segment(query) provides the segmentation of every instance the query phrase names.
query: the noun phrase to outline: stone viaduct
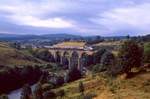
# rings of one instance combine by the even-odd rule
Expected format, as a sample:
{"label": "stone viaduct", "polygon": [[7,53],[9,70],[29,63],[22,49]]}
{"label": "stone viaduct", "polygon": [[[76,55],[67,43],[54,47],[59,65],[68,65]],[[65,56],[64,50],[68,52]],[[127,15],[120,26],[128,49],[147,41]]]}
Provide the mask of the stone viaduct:
{"label": "stone viaduct", "polygon": [[51,47],[53,48],[49,48],[49,52],[51,53],[55,60],[55,62],[59,63],[65,66],[67,66],[68,69],[77,68],[77,69],[82,71],[83,70],[83,66],[86,66],[87,65],[86,62],[87,64],[86,60],[87,56],[93,54],[93,51],[91,50],[87,50],[86,48],[86,50],[82,48],[83,49],[79,48],[81,49],[77,48],[59,48]]}

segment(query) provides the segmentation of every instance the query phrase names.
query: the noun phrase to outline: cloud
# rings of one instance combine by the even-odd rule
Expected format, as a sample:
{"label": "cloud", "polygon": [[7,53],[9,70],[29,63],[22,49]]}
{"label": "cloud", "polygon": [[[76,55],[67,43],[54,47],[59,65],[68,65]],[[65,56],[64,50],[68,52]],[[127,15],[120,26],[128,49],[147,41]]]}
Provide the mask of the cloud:
{"label": "cloud", "polygon": [[47,2],[37,3],[33,2],[27,3],[23,4],[25,3],[19,3],[19,6],[17,2],[17,4],[4,5],[0,6],[0,11],[6,12],[9,13],[7,16],[5,14],[5,18],[11,22],[15,24],[21,25],[25,25],[35,27],[53,28],[68,28],[73,27],[73,23],[71,23],[71,21],[63,19],[64,18],[58,17],[52,17],[51,19],[50,15],[48,18],[45,19],[41,17],[43,17],[47,14],[49,14],[59,11],[59,9],[62,9],[64,5],[59,2],[51,2],[45,1]]}
{"label": "cloud", "polygon": [[18,22],[15,24],[24,25],[35,27],[43,27],[47,28],[45,27],[50,28],[69,28],[73,27],[73,24],[71,22],[64,20],[61,18],[56,18],[58,17],[46,19],[40,19],[36,17],[30,16],[22,16],[16,15],[18,16],[14,15],[11,15],[13,16],[9,16],[7,17],[13,21],[15,22],[13,23]]}
{"label": "cloud", "polygon": [[150,23],[150,15],[149,11],[150,7],[150,3],[143,3],[145,4],[141,4],[134,6],[119,8],[112,9],[104,12],[105,13],[100,13],[98,17],[91,18],[90,20],[95,23],[104,27],[106,28],[103,28],[108,30],[108,31],[113,33],[118,32],[127,32],[127,31],[132,33],[133,32],[140,34],[138,35],[145,33],[145,34],[149,34],[150,32],[150,27],[149,29]]}
{"label": "cloud", "polygon": [[141,1],[135,0],[90,0],[92,1],[84,0],[77,0],[79,1],[71,0],[17,0],[13,0],[13,2],[10,0],[0,0],[0,31],[9,32],[13,31],[15,33],[55,33],[78,33],[84,35],[101,35],[105,36],[114,35],[125,35],[129,34],[134,35],[146,34],[150,33],[149,24],[150,26],[150,16],[149,12],[150,6],[150,1],[148,0],[139,0]]}

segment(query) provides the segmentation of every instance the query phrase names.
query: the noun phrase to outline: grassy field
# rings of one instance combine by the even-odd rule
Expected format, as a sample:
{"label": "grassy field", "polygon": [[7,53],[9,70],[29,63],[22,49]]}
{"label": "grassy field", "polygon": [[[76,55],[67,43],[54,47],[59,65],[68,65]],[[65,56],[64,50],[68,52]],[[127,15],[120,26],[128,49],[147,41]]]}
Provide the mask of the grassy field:
{"label": "grassy field", "polygon": [[0,42],[0,64],[3,65],[9,65],[7,66],[12,65],[10,66],[15,65],[27,65],[32,64],[30,65],[34,64],[37,64],[41,62],[41,61],[32,56],[31,54],[26,51],[17,50],[17,49],[11,47],[8,43]]}
{"label": "grassy field", "polygon": [[118,79],[113,79],[102,74],[98,74],[91,76],[93,75],[88,75],[85,77],[74,82],[73,82],[66,84],[65,84],[61,87],[54,90],[56,92],[59,90],[63,89],[65,92],[65,99],[82,99],[81,97],[81,93],[79,93],[78,86],[80,81],[82,81],[84,85],[85,90],[84,95],[87,96],[95,96],[92,98],[97,99],[150,99],[150,72],[148,71],[146,72],[142,72],[136,73],[133,77],[125,79],[123,79],[120,77],[116,78]]}
{"label": "grassy field", "polygon": [[80,47],[84,47],[85,46],[85,42],[62,42],[64,43],[60,43],[53,46],[55,46],[59,47],[68,46]]}
{"label": "grassy field", "polygon": [[101,42],[94,45],[95,46],[118,46],[123,42],[119,41],[114,41],[112,42]]}

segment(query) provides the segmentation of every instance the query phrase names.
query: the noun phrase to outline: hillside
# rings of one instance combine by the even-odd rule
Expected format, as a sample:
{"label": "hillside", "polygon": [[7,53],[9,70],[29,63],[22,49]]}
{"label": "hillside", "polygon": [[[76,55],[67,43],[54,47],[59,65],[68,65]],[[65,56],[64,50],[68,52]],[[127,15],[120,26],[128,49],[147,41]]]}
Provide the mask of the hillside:
{"label": "hillside", "polygon": [[141,72],[137,71],[136,70],[135,75],[130,78],[125,78],[127,79],[121,78],[125,75],[118,76],[118,77],[113,79],[113,78],[108,77],[102,73],[100,74],[96,74],[94,75],[90,74],[81,79],[77,80],[77,81],[66,84],[61,87],[54,90],[56,92],[58,92],[60,90],[64,90],[65,92],[65,98],[70,99],[80,99],[81,97],[81,93],[79,93],[79,82],[81,82],[82,81],[84,85],[84,95],[89,98],[86,99],[91,99],[91,98],[88,97],[93,97],[92,99],[150,99],[150,73],[149,71],[150,69],[146,69],[147,71],[148,72],[144,71],[145,72],[139,71]]}
{"label": "hillside", "polygon": [[8,43],[0,42],[0,65],[24,65],[33,64],[37,64],[41,62],[41,61],[35,58],[30,54],[24,51],[21,51],[11,47]]}
{"label": "hillside", "polygon": [[12,41],[21,40],[47,40],[45,39],[50,40],[58,40],[62,39],[60,40],[65,39],[78,39],[82,37],[80,36],[68,34],[51,34],[37,35],[26,35],[12,34],[6,34],[0,33],[0,40]]}

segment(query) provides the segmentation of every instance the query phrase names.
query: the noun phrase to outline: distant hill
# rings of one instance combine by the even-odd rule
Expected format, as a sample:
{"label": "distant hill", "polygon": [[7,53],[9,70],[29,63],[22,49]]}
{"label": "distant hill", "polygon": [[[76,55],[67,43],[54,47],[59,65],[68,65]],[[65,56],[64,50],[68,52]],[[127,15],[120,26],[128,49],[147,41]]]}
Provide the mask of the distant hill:
{"label": "distant hill", "polygon": [[132,37],[133,40],[142,41],[146,42],[150,42],[150,33],[149,35],[141,36]]}
{"label": "distant hill", "polygon": [[43,62],[39,60],[34,57],[29,53],[24,51],[21,51],[11,47],[8,43],[0,42],[0,65],[6,65],[10,66],[15,65],[22,65],[37,64]]}
{"label": "distant hill", "polygon": [[142,40],[145,41],[150,42],[150,34],[148,35],[142,36]]}
{"label": "distant hill", "polygon": [[82,40],[89,41],[99,39],[104,39],[113,40],[111,39],[116,40],[124,39],[127,37],[125,36],[114,36],[106,37],[102,37],[98,35],[92,36],[85,36],[75,35],[62,33],[58,34],[51,34],[35,35],[26,35],[12,34],[8,34],[0,33],[0,40],[3,41],[18,41],[16,40],[23,41],[30,41],[39,40],[43,41],[41,40],[55,41],[60,40],[58,41],[66,40],[70,39],[68,40]]}
{"label": "distant hill", "polygon": [[38,35],[22,35],[12,34],[8,34],[0,33],[0,40],[12,41],[13,40],[27,40],[40,39],[38,40],[47,39],[51,40],[64,39],[76,39],[81,38],[81,36],[66,34],[52,34]]}

